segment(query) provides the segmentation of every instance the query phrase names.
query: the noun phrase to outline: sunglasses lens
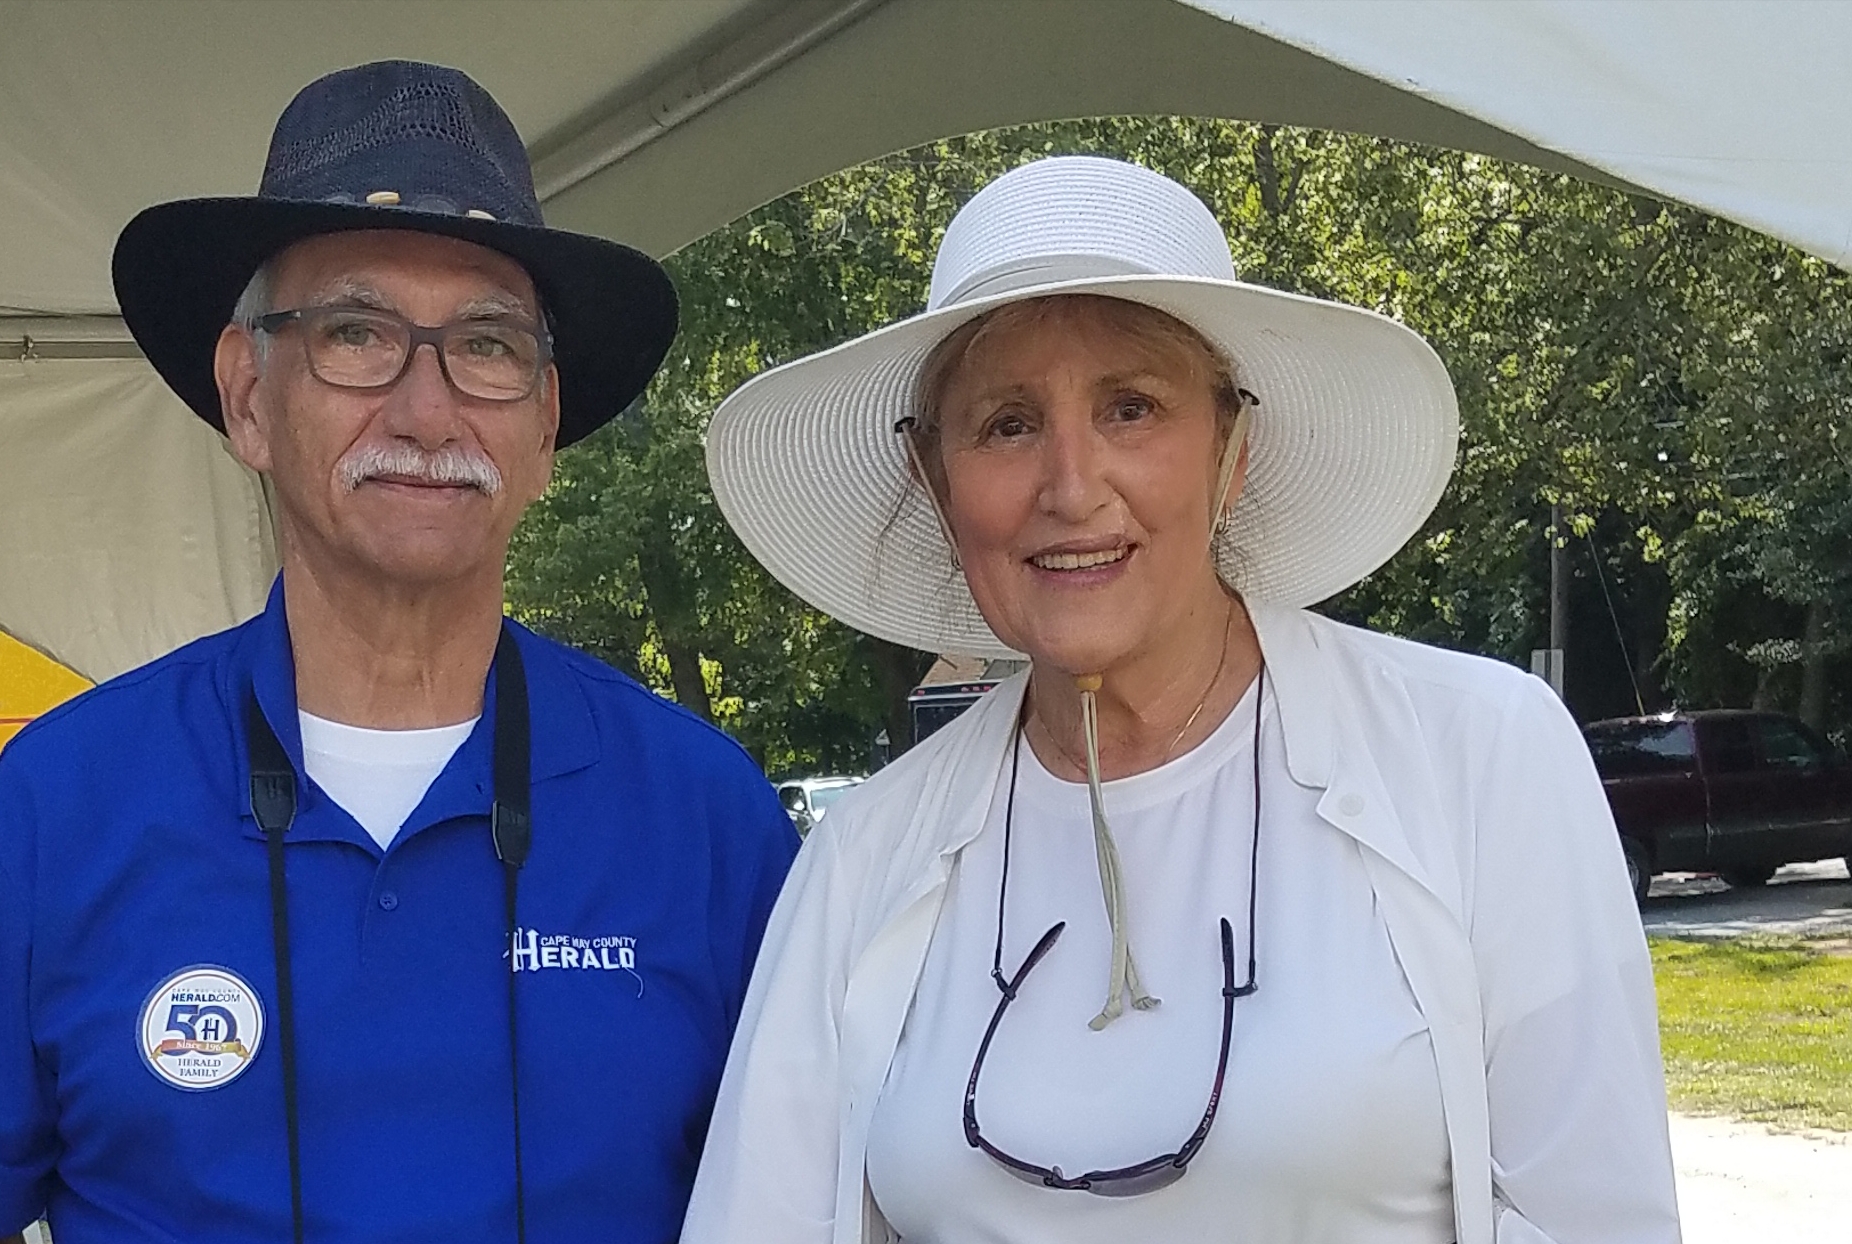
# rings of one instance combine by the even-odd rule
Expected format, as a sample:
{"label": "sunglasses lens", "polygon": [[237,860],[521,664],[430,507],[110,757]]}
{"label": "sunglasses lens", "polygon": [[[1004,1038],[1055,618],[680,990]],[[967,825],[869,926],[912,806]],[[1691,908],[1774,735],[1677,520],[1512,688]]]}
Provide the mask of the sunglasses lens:
{"label": "sunglasses lens", "polygon": [[986,1143],[980,1141],[980,1146],[1000,1169],[1022,1182],[1033,1186],[1061,1190],[1080,1190],[1099,1196],[1118,1198],[1136,1197],[1163,1189],[1179,1181],[1187,1171],[1187,1165],[1168,1157],[1155,1160],[1143,1167],[1127,1169],[1124,1173],[1091,1173],[1087,1176],[1065,1177],[1057,1168],[1047,1173],[1002,1153]]}
{"label": "sunglasses lens", "polygon": [[1095,1195],[1116,1198],[1126,1198],[1140,1196],[1166,1188],[1179,1181],[1189,1168],[1172,1161],[1166,1161],[1153,1169],[1117,1179],[1094,1179],[1087,1190]]}

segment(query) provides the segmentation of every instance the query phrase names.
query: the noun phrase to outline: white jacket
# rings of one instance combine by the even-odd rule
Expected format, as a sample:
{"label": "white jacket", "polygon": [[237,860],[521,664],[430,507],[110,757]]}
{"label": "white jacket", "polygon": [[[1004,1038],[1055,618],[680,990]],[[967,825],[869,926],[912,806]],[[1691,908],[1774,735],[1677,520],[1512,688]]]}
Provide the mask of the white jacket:
{"label": "white jacket", "polygon": [[[1512,667],[1348,628],[1305,611],[1251,609],[1280,715],[1291,779],[1321,793],[1317,815],[1358,841],[1397,956],[1431,1029],[1451,1158],[1458,1244],[1675,1244],[1679,1237],[1650,964],[1608,807],[1578,728],[1544,683]],[[864,1170],[869,1127],[939,917],[953,857],[982,830],[997,792],[1026,678],[1008,681],[952,725],[839,801],[805,844],[771,920],[721,1087],[682,1244],[878,1244],[895,1238],[868,1194]]]}

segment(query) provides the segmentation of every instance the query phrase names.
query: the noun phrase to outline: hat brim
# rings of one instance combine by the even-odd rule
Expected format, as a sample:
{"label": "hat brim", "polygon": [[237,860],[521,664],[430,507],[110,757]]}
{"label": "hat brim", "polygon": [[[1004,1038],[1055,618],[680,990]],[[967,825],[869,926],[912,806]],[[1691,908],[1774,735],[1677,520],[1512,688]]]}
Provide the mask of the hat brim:
{"label": "hat brim", "polygon": [[222,432],[225,428],[213,366],[215,345],[248,281],[263,263],[295,242],[315,235],[358,230],[407,230],[457,238],[505,254],[528,271],[551,321],[560,386],[559,447],[572,444],[612,419],[641,394],[666,354],[677,329],[677,302],[672,283],[654,259],[607,239],[514,223],[390,207],[244,197],[183,200],[150,207],[131,220],[118,239],[112,263],[114,284],[124,321],[158,373],[197,414]]}
{"label": "hat brim", "polygon": [[1233,281],[1179,277],[1124,276],[1041,284],[923,314],[755,377],[723,401],[708,430],[707,463],[717,502],[749,550],[779,581],[813,606],[859,630],[925,652],[1017,656],[991,632],[954,563],[925,497],[912,483],[894,423],[914,412],[916,384],[930,349],[962,323],[1004,303],[1059,294],[1098,294],[1143,303],[1191,325],[1233,362],[1239,383],[1261,399],[1251,427],[1249,472],[1226,539],[1217,545],[1218,571],[1245,599],[1301,607],[1326,599],[1378,569],[1416,533],[1439,500],[1454,465],[1459,426],[1456,395],[1443,363],[1423,338],[1394,320],[1365,310]]}

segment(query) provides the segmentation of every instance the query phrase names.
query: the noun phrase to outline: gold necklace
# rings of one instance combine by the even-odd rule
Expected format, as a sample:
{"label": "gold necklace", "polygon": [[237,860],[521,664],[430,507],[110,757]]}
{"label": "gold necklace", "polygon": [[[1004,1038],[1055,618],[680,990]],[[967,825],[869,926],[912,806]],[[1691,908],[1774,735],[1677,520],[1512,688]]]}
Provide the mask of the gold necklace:
{"label": "gold necklace", "polygon": [[[1201,697],[1165,752],[1160,764],[1169,760],[1182,740],[1198,719],[1225,670],[1230,644],[1233,616],[1232,607],[1225,620],[1222,646],[1217,666]],[[1038,715],[1035,722],[1064,759],[1084,776],[1088,770],[1086,764],[1075,756]]]}
{"label": "gold necklace", "polygon": [[1166,751],[1164,760],[1168,762],[1177,747],[1199,717],[1225,669],[1229,648],[1229,635],[1232,628],[1232,607],[1225,621],[1222,647],[1217,667],[1202,696]]}

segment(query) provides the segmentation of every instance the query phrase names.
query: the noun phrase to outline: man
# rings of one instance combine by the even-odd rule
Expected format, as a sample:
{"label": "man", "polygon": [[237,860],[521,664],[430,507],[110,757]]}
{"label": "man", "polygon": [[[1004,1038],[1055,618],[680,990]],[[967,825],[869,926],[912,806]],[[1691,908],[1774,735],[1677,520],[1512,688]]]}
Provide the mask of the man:
{"label": "man", "polygon": [[21,733],[0,761],[0,1233],[49,1215],[59,1244],[249,1241],[665,1241],[675,1239],[760,932],[796,844],[785,814],[750,760],[725,737],[606,667],[537,637],[502,618],[504,555],[519,514],[546,488],[555,451],[612,418],[642,390],[675,333],[674,292],[657,264],[617,244],[543,228],[521,141],[493,99],[460,72],[397,61],[338,73],[304,89],[279,121],[258,197],[168,203],[141,214],[119,238],[114,273],[124,317],[160,374],[274,486],[283,571],[263,615],[99,687]]}

